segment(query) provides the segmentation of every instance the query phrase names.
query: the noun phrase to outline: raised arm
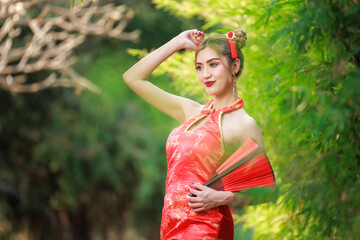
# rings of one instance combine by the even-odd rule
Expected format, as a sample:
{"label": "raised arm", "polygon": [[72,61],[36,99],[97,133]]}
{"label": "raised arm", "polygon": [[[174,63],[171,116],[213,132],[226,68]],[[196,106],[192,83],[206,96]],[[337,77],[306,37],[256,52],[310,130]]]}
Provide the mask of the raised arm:
{"label": "raised arm", "polygon": [[201,105],[198,103],[189,99],[174,95],[166,92],[146,80],[155,69],[165,60],[175,52],[181,49],[196,50],[197,44],[203,39],[204,35],[202,32],[195,30],[189,30],[181,33],[162,46],[143,58],[123,74],[123,80],[133,91],[150,104],[171,117],[182,123],[195,114],[200,109]]}

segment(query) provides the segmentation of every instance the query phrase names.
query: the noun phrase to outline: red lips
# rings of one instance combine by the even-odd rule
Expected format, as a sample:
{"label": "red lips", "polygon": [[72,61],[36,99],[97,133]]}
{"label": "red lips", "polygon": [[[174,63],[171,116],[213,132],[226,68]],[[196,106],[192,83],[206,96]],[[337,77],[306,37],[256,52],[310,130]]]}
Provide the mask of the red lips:
{"label": "red lips", "polygon": [[215,82],[216,81],[208,81],[204,83],[206,84],[205,85],[208,87],[212,86]]}

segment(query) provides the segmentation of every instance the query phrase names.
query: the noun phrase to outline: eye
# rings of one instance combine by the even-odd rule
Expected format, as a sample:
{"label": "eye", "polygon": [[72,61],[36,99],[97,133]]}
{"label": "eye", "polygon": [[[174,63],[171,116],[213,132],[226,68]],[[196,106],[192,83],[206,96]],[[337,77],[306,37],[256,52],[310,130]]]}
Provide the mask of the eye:
{"label": "eye", "polygon": [[202,70],[202,66],[199,65],[194,68],[198,71]]}
{"label": "eye", "polygon": [[216,63],[210,63],[210,67],[215,67],[219,64]]}

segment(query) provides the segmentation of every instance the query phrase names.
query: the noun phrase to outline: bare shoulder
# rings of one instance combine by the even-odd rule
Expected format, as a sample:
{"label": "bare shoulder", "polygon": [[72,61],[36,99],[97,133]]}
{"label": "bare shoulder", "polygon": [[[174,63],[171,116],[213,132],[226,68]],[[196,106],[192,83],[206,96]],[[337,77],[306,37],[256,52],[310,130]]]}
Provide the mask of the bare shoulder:
{"label": "bare shoulder", "polygon": [[258,129],[258,126],[254,118],[249,115],[244,109],[239,109],[228,114],[224,115],[224,126],[233,132],[235,136],[233,137],[239,137],[243,135],[244,135],[244,133]]}
{"label": "bare shoulder", "polygon": [[200,113],[203,107],[201,104],[193,100],[186,98],[184,98],[183,105],[184,119],[183,119],[185,123],[187,121],[196,115]]}
{"label": "bare shoulder", "polygon": [[253,138],[264,150],[265,147],[261,131],[255,119],[248,114],[243,108],[224,115],[223,120],[222,128],[224,141],[226,145],[232,145],[239,146],[246,142],[249,138]]}

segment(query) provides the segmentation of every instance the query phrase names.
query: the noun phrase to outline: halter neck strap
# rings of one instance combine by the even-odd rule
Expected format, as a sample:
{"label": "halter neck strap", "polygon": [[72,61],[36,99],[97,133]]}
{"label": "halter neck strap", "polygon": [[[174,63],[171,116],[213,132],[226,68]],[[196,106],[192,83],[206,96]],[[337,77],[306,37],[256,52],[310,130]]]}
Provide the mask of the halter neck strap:
{"label": "halter neck strap", "polygon": [[203,108],[201,112],[201,114],[207,114],[217,112],[228,112],[233,111],[240,108],[244,105],[244,103],[241,97],[238,97],[238,98],[234,103],[229,106],[224,107],[217,110],[213,109],[213,99],[208,102]]}

